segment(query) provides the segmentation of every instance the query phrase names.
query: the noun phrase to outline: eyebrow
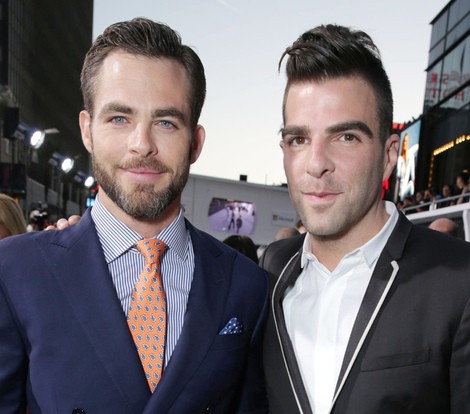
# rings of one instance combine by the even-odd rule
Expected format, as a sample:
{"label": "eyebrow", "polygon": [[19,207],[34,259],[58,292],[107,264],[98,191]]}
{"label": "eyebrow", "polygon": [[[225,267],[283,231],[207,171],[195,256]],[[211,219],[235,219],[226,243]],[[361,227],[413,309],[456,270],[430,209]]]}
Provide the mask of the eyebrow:
{"label": "eyebrow", "polygon": [[182,111],[174,107],[170,107],[168,108],[164,108],[155,110],[152,114],[154,118],[167,117],[171,117],[179,119],[180,121],[184,123],[186,122],[186,118]]}
{"label": "eyebrow", "polygon": [[107,104],[102,108],[100,112],[106,114],[106,113],[117,112],[128,114],[132,114],[133,112],[132,108],[124,104],[116,103],[117,102],[112,102]]}
{"label": "eyebrow", "polygon": [[[185,123],[186,121],[184,113],[178,109],[174,107],[165,108],[157,109],[152,112],[152,117],[156,118],[167,117],[171,117],[179,119],[181,122]],[[103,107],[101,111],[102,114],[112,113],[116,112],[126,114],[132,114],[135,112],[130,106],[123,104],[115,102],[110,102]]]}
{"label": "eyebrow", "polygon": [[286,135],[294,135],[305,136],[309,135],[311,129],[305,126],[288,126],[286,127],[281,127],[280,132],[283,139]]}
{"label": "eyebrow", "polygon": [[366,123],[360,121],[349,121],[333,125],[327,128],[327,132],[331,134],[343,132],[349,130],[355,130],[360,131],[370,138],[373,138],[373,133]]}
{"label": "eyebrow", "polygon": [[[355,130],[360,131],[370,138],[373,138],[373,133],[366,123],[360,121],[349,121],[336,124],[331,126],[326,129],[327,133],[332,134],[343,132],[349,130]],[[306,126],[288,126],[286,127],[281,127],[280,131],[282,138],[288,135],[308,136],[310,133],[310,128]]]}

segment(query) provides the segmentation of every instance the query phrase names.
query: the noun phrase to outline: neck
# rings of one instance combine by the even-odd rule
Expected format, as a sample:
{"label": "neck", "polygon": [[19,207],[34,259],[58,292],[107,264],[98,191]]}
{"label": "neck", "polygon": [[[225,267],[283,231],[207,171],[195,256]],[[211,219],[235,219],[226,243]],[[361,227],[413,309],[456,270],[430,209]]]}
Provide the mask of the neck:
{"label": "neck", "polygon": [[365,244],[379,233],[389,218],[389,214],[383,208],[373,216],[373,220],[369,219],[365,219],[351,228],[340,234],[329,236],[320,236],[309,233],[309,250],[315,255],[319,262],[325,266],[329,271],[333,271],[337,266],[345,255]]}

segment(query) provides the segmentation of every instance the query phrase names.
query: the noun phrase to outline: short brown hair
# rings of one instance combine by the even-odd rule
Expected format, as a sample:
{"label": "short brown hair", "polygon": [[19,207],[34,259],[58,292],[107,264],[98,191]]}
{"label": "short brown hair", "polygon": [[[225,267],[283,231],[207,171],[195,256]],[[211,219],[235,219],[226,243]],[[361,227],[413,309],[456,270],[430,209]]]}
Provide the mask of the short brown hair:
{"label": "short brown hair", "polygon": [[165,58],[172,59],[178,62],[185,68],[190,84],[190,94],[189,99],[191,111],[191,126],[194,127],[198,122],[206,94],[206,82],[204,68],[197,54],[188,46],[182,44],[180,35],[168,26],[145,18],[135,18],[131,20],[112,24],[94,41],[85,58],[81,74],[81,86],[85,109],[93,116],[93,100],[95,96],[97,74],[104,60],[112,50],[122,50],[126,52],[151,58]]}

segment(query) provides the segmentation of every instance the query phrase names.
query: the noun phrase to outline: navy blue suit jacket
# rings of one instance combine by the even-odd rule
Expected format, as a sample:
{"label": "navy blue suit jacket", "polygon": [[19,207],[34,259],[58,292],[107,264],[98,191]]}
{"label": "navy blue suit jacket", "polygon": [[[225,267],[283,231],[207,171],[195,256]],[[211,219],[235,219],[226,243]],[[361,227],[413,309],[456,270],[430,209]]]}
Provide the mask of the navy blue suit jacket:
{"label": "navy blue suit jacket", "polygon": [[[181,335],[161,381],[154,394],[150,393],[127,323],[110,276],[91,216],[87,211],[78,224],[62,231],[41,232],[7,238],[0,242],[0,413],[5,414],[23,412],[27,403],[31,414],[46,413],[129,414],[172,413],[176,414],[217,413],[267,413],[261,357],[262,336],[267,309],[268,291],[266,274],[251,261],[188,223],[195,254],[195,270]],[[236,317],[244,324],[244,332],[237,334],[219,335],[220,331],[232,317]]]}

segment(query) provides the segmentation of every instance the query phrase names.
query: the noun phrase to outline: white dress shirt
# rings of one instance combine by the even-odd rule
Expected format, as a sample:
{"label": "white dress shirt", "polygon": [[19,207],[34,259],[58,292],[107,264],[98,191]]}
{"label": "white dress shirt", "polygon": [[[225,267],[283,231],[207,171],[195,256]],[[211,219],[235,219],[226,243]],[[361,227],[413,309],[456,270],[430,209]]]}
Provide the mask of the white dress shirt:
{"label": "white dress shirt", "polygon": [[365,244],[344,256],[336,268],[330,272],[309,250],[309,236],[305,237],[301,262],[302,271],[295,284],[287,293],[283,301],[283,307],[288,334],[292,342],[304,385],[314,414],[326,414],[330,412],[335,389],[345,352],[356,316],[378,259],[398,219],[398,213],[393,203],[386,202],[387,213],[391,215],[380,232]]}

